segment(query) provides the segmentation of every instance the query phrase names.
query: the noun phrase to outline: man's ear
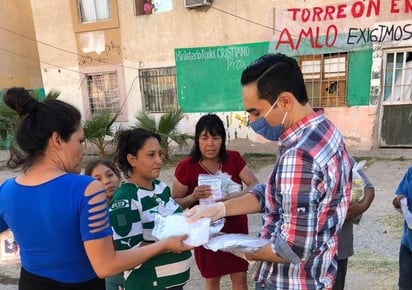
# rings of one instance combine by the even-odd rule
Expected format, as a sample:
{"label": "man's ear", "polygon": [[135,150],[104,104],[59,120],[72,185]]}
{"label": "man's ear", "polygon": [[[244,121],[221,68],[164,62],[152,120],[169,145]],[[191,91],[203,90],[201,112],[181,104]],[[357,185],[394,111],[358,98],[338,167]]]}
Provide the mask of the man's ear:
{"label": "man's ear", "polygon": [[280,109],[286,112],[289,112],[291,109],[293,105],[294,96],[291,93],[287,92],[282,92],[279,96],[279,100],[277,105],[278,105]]}

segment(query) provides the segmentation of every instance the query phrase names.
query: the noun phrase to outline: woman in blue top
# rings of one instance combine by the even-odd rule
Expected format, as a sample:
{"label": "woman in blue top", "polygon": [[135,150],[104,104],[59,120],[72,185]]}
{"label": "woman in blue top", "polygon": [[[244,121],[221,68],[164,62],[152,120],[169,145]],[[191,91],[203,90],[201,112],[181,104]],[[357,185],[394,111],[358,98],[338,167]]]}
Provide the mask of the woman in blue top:
{"label": "woman in blue top", "polygon": [[181,252],[190,248],[183,243],[187,236],[174,237],[151,244],[143,248],[135,248],[117,253],[113,248],[112,233],[108,219],[104,186],[100,182],[89,176],[79,175],[84,141],[80,112],[73,106],[58,100],[37,101],[23,88],[11,88],[3,93],[3,102],[18,113],[22,119],[10,148],[10,158],[7,163],[10,169],[22,168],[22,172],[19,176],[6,180],[0,187],[0,232],[10,228],[20,248],[21,262],[22,266],[18,290],[51,290],[62,289],[105,290],[104,280],[100,279],[134,267],[154,256],[167,251]]}

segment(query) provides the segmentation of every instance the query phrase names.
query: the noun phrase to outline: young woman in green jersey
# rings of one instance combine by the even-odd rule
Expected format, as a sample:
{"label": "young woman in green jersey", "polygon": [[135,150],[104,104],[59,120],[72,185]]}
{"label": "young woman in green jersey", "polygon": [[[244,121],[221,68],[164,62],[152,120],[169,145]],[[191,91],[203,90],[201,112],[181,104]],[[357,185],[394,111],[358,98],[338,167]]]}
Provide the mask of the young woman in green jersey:
{"label": "young woman in green jersey", "polygon": [[[124,131],[120,133],[115,158],[116,163],[126,178],[126,182],[122,184],[115,194],[109,206],[109,211],[115,247],[119,251],[137,247],[143,247],[155,241],[152,231],[156,214],[166,215],[182,212],[181,208],[171,197],[170,188],[163,182],[158,180],[163,160],[163,153],[160,143],[160,136],[144,129],[139,128]],[[190,250],[179,253],[168,252],[156,256],[125,273],[126,281],[126,289],[143,290],[157,289],[162,290],[166,289],[181,290],[190,277],[190,265],[192,261]]]}

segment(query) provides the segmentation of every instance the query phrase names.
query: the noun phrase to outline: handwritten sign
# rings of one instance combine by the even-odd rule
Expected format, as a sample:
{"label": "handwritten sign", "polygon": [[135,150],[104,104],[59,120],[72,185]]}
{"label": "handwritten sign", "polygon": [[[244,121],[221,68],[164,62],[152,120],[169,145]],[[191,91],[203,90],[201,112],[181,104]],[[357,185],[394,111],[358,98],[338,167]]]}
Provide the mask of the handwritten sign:
{"label": "handwritten sign", "polygon": [[412,39],[412,24],[410,20],[412,15],[412,0],[392,0],[388,1],[374,0],[367,0],[363,1],[355,1],[351,3],[341,3],[332,5],[308,7],[304,8],[298,7],[276,9],[275,23],[275,33],[272,40],[270,49],[276,51],[283,51],[289,54],[296,54],[296,52],[319,50],[327,51],[331,49],[341,48],[345,50],[356,50],[369,48],[374,42],[401,41]]}

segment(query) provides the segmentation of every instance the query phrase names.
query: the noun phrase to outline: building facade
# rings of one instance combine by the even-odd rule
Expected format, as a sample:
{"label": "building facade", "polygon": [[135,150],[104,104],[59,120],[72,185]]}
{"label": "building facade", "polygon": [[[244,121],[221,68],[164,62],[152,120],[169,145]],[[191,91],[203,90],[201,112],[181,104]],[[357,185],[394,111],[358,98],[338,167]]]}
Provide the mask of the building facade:
{"label": "building facade", "polygon": [[0,19],[0,89],[15,86],[22,86],[34,90],[39,90],[43,93],[43,85],[42,76],[40,70],[40,66],[38,50],[38,44],[36,40],[35,30],[33,22],[33,18],[30,0],[18,0],[14,1],[0,1],[0,9],[2,16]]}
{"label": "building facade", "polygon": [[409,57],[412,51],[412,25],[410,21],[412,6],[411,0],[387,1],[379,0],[357,1],[239,0],[235,1],[215,0],[154,0],[152,10],[147,14],[143,11],[144,0],[72,0],[60,1],[32,0],[33,22],[36,33],[44,90],[58,89],[61,93],[61,98],[81,108],[84,119],[104,108],[121,114],[117,123],[130,124],[135,123],[135,115],[141,111],[152,113],[156,116],[179,106],[187,115],[180,125],[180,131],[192,134],[198,118],[206,112],[217,112],[225,122],[229,138],[248,138],[254,141],[261,141],[248,127],[247,114],[242,110],[239,79],[242,70],[251,61],[267,52],[281,52],[295,57],[302,67],[311,104],[324,109],[326,114],[341,130],[348,145],[365,148],[376,147],[412,147],[410,110],[412,105]]}

